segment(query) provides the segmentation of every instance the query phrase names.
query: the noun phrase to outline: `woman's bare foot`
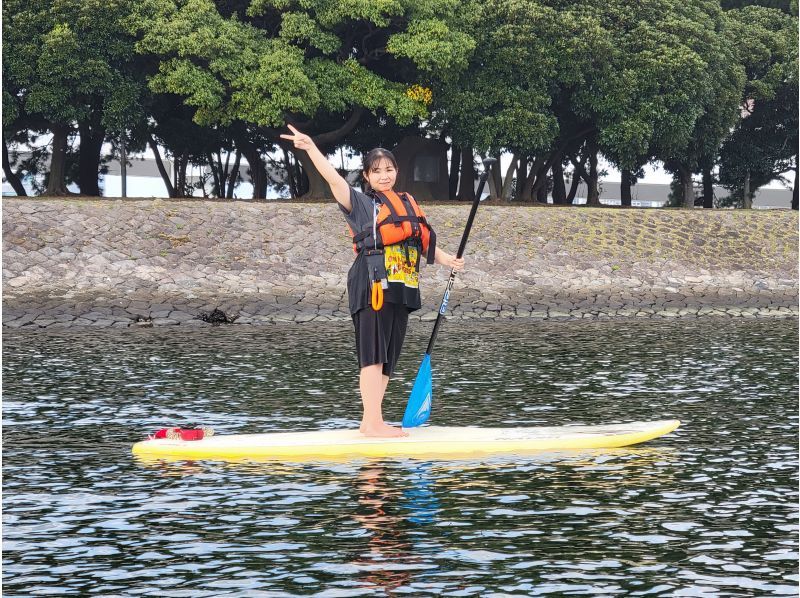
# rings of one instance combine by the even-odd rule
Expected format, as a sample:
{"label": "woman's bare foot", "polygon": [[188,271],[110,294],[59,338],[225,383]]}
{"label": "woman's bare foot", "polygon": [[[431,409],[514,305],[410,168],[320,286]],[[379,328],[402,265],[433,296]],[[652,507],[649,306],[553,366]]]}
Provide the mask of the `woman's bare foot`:
{"label": "woman's bare foot", "polygon": [[379,424],[369,424],[362,423],[360,427],[361,433],[368,437],[403,437],[408,436],[408,433],[401,428],[397,427],[382,422]]}

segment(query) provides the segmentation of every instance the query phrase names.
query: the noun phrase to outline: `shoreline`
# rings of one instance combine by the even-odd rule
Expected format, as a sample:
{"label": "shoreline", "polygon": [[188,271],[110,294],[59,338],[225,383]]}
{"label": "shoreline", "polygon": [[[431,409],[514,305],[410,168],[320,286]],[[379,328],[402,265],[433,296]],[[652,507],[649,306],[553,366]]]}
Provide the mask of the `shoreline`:
{"label": "shoreline", "polygon": [[[3,198],[3,326],[8,329],[86,327],[211,326],[200,318],[237,325],[261,325],[269,323],[350,320],[345,282],[354,255],[343,217],[334,202],[299,203],[184,200]],[[457,277],[447,314],[450,319],[601,319],[618,318],[787,317],[798,316],[798,213],[786,211],[620,209],[488,204],[480,208],[466,252],[467,269]],[[469,205],[432,202],[426,211],[437,232],[440,247],[453,252],[460,239]],[[434,320],[449,272],[439,266],[424,266],[420,273],[423,307],[410,315],[412,320]]]}
{"label": "shoreline", "polygon": [[[86,328],[147,328],[177,326],[184,328],[197,328],[221,326],[265,326],[288,323],[299,324],[314,322],[352,322],[349,315],[316,314],[311,312],[281,313],[270,315],[250,315],[247,311],[234,315],[220,311],[206,311],[199,315],[177,309],[168,312],[155,310],[146,315],[122,314],[121,308],[99,305],[86,312],[71,311],[63,306],[46,310],[4,310],[3,327],[7,330],[44,330]],[[715,318],[726,319],[769,319],[774,318],[787,319],[800,317],[800,311],[795,307],[757,307],[706,307],[684,308],[670,307],[661,309],[624,307],[616,310],[608,309],[590,312],[554,310],[525,313],[507,310],[486,310],[482,313],[468,312],[446,316],[447,321],[505,320],[530,321],[569,320],[573,321],[624,320],[665,320]],[[435,310],[422,313],[410,313],[410,321],[433,322],[438,314]],[[146,310],[134,308],[137,312]]]}

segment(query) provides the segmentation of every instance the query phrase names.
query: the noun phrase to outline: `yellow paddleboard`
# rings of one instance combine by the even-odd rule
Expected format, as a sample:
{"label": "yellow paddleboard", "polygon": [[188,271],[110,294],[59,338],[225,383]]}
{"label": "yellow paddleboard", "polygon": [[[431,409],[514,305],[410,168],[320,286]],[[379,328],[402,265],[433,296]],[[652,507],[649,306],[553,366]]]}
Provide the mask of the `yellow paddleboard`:
{"label": "yellow paddleboard", "polygon": [[367,438],[357,430],[327,430],[306,432],[216,436],[197,441],[158,439],[146,440],[135,444],[132,450],[135,455],[187,459],[236,460],[293,459],[359,457],[417,457],[436,456],[445,457],[576,449],[614,448],[632,445],[659,437],[675,430],[681,423],[677,420],[658,421],[592,426],[490,428],[468,427],[440,427],[434,426],[409,429],[409,436],[400,438]]}

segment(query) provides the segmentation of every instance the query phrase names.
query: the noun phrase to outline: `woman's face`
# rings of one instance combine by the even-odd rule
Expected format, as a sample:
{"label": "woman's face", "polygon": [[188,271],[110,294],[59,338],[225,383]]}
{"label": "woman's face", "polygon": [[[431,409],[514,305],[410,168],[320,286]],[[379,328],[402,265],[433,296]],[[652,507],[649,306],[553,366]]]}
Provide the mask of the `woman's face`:
{"label": "woman's face", "polygon": [[397,170],[390,160],[385,158],[381,158],[372,164],[371,169],[363,174],[372,189],[383,192],[391,190],[395,183],[397,175]]}

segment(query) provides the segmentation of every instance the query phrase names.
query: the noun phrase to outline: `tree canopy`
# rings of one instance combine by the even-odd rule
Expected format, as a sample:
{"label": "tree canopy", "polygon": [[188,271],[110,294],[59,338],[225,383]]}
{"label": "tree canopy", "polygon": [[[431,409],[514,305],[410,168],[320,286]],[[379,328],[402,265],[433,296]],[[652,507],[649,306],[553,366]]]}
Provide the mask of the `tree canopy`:
{"label": "tree canopy", "polygon": [[719,151],[720,181],[730,189],[738,202],[747,207],[751,204],[753,190],[771,181],[796,166],[798,142],[798,85],[797,20],[778,10],[759,6],[748,6],[728,12],[733,36],[737,41],[738,59],[745,69],[747,81],[741,99],[742,115],[737,124],[724,141]]}
{"label": "tree canopy", "polygon": [[[646,163],[659,160],[679,178],[683,205],[694,205],[693,175],[710,180],[718,167],[720,181],[739,193],[747,178],[749,193],[797,166],[797,3],[648,0],[633,3],[616,0],[347,0],[110,0],[8,0],[3,6],[4,173],[19,193],[21,171],[8,161],[8,147],[23,142],[31,131],[54,133],[48,191],[63,193],[68,161],[79,155],[80,192],[96,194],[102,142],[126,143],[134,150],[153,149],[170,196],[192,192],[183,180],[188,162],[207,165],[214,176],[214,194],[229,196],[235,176],[221,156],[234,152],[247,158],[255,197],[264,197],[268,183],[289,188],[293,196],[325,196],[328,192],[308,159],[282,143],[279,133],[288,121],[308,131],[325,153],[347,148],[363,151],[378,140],[390,144],[411,133],[440,138],[452,147],[451,179],[471,184],[475,154],[512,153],[512,164],[503,183],[499,171],[491,183],[499,196],[539,201],[550,191],[558,202],[571,202],[563,169],[572,166],[572,196],[577,176],[589,185],[590,203],[599,197],[597,156],[603,156],[633,181]],[[181,175],[170,179],[161,165],[161,151],[173,158]],[[77,152],[67,151],[69,139],[81,140]]]}

